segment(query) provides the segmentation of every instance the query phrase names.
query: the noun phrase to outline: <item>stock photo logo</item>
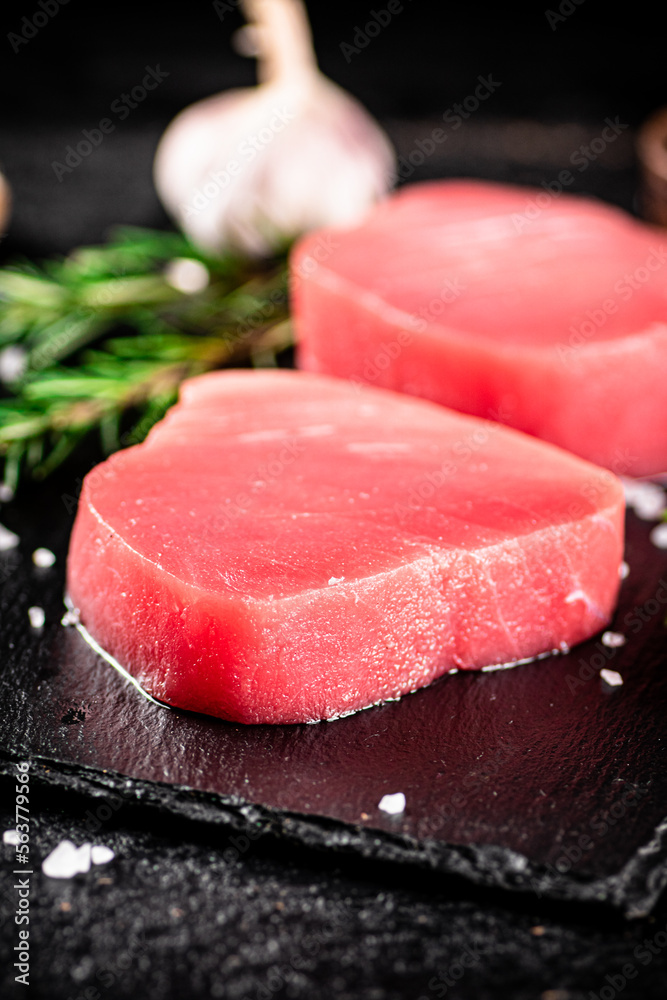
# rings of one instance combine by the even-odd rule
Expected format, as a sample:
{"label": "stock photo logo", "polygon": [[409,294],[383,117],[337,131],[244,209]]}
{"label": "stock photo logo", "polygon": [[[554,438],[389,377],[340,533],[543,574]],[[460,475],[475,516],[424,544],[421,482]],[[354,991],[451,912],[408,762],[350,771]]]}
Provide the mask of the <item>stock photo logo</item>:
{"label": "stock photo logo", "polygon": [[[52,160],[51,167],[57,179],[61,184],[66,175],[70,174],[101,145],[105,138],[116,130],[116,123],[111,117],[105,116],[98,121],[97,126],[89,129],[84,128],[81,133],[82,138],[72,144],[66,146],[62,160]],[[157,64],[155,67],[145,66],[146,71],[141,81],[126,92],[121,93],[111,104],[109,110],[118,122],[125,121],[129,116],[170,74]]]}

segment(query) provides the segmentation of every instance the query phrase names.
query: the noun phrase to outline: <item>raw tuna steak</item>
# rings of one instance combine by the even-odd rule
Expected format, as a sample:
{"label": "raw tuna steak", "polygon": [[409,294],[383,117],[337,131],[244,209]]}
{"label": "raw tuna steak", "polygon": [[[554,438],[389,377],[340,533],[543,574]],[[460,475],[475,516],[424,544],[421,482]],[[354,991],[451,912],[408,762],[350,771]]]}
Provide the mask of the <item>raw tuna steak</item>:
{"label": "raw tuna steak", "polygon": [[623,496],[619,481],[610,473],[517,432],[402,395],[302,372],[238,372],[208,374],[184,384],[181,401],[142,443],[117,454],[93,470],[84,482],[68,560],[68,592],[90,634],[156,697],[172,705],[249,723],[294,723],[333,718],[419,688],[450,669],[510,663],[576,643],[605,626],[616,599],[622,553]]}
{"label": "raw tuna steak", "polygon": [[623,474],[646,475],[667,471],[667,236],[611,207],[578,197],[476,182],[435,182],[406,188],[377,208],[362,227],[348,231],[321,231],[302,240],[293,255],[293,301],[301,368],[359,380],[427,398],[470,414],[497,419]]}

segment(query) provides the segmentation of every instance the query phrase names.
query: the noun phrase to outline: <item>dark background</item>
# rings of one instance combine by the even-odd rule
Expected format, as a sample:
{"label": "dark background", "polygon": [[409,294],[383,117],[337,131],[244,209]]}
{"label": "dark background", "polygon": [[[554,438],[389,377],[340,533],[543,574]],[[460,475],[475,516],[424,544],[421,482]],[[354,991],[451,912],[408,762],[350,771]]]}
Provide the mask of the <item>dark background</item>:
{"label": "dark background", "polygon": [[[634,129],[667,98],[663,39],[650,3],[613,7],[598,0],[529,5],[404,2],[402,11],[357,54],[341,51],[385,3],[308,3],[321,69],[356,96],[383,122],[403,156],[439,123],[445,110],[474,92],[479,76],[491,75],[503,85],[411,177],[471,175],[536,184],[555,175],[582,141],[599,134],[608,115]],[[15,210],[4,253],[64,251],[81,242],[100,240],[114,222],[161,225],[166,222],[152,190],[150,168],[157,140],[170,119],[187,104],[229,87],[250,85],[254,80],[254,63],[234,53],[229,39],[243,21],[234,0],[217,5],[202,0],[158,4],[70,0],[26,42],[10,41],[40,9],[37,1],[5,5],[0,66],[0,159],[15,192]],[[109,113],[111,102],[140,82],[147,66],[158,66],[170,75],[129,115],[77,169],[58,181],[51,164]],[[630,131],[577,178],[576,186],[632,209],[635,194]]]}
{"label": "dark background", "polygon": [[[14,994],[77,999],[91,983],[106,998],[226,997],[253,1000],[288,997],[382,1000],[439,996],[528,1000],[590,1000],[605,988],[628,998],[665,998],[665,953],[617,991],[610,983],[641,942],[667,926],[665,900],[650,920],[629,925],[605,912],[494,895],[394,867],[354,862],[279,846],[253,846],[232,866],[222,859],[228,843],[217,831],[125,806],[98,835],[118,852],[118,862],[94,876],[112,875],[113,884],[100,883],[97,877],[60,883],[42,879],[33,906],[33,985]],[[617,116],[629,129],[576,179],[575,188],[637,211],[638,180],[633,147],[637,127],[667,99],[663,34],[648,3],[612,8],[601,0],[560,5],[568,14],[551,28],[544,7],[558,13],[558,4],[496,5],[408,2],[380,34],[347,61],[341,49],[384,3],[318,3],[308,3],[321,69],[356,96],[381,120],[404,158],[441,121],[443,112],[473,92],[480,75],[502,81],[499,90],[409,178],[473,176],[538,185],[569,166],[571,154]],[[212,2],[142,3],[70,0],[15,53],[8,36],[42,8],[31,2],[4,5],[0,68],[0,161],[14,192],[14,213],[0,255],[64,253],[79,243],[100,241],[111,224],[168,225],[151,186],[151,161],[159,136],[172,117],[187,104],[228,87],[252,84],[254,64],[232,52],[229,38],[242,21],[237,10],[217,14]],[[147,66],[158,66],[170,75],[77,169],[58,182],[51,164],[108,114],[112,102],[141,81]],[[32,843],[40,858],[63,836],[85,841],[88,801],[72,792],[35,786]],[[485,958],[455,986],[430,985],[471,945],[481,947]],[[0,936],[1,974],[13,996],[9,952],[16,935],[6,906]],[[308,932],[319,942],[311,955],[303,947]],[[11,802],[13,783],[3,782],[0,795]],[[109,986],[96,976],[103,969],[113,970]],[[118,958],[128,954],[131,965],[120,972]]]}

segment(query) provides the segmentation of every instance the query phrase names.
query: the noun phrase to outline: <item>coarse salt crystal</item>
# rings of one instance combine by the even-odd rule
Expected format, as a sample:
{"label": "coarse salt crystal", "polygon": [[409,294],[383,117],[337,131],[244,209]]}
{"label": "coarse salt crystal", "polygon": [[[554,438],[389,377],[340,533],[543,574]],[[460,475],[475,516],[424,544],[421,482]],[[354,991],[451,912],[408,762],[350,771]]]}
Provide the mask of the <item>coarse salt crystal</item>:
{"label": "coarse salt crystal", "polygon": [[619,575],[621,579],[626,579],[630,572],[630,566],[626,561],[622,561],[619,568]]}
{"label": "coarse salt crystal", "polygon": [[337,578],[332,576],[328,581],[329,586],[337,584],[343,582],[345,578],[343,577]]}
{"label": "coarse salt crystal", "polygon": [[624,479],[623,484],[627,504],[632,508],[637,516],[645,520],[656,520],[660,518],[667,507],[667,498],[664,491],[657,483]]}
{"label": "coarse salt crystal", "polygon": [[114,858],[115,854],[113,850],[103,845],[93,845],[91,849],[91,859],[93,864],[98,865],[109,863]]}
{"label": "coarse salt crystal", "polygon": [[623,683],[623,678],[618,672],[604,668],[600,672],[600,677],[608,686],[612,687],[621,686]]}
{"label": "coarse salt crystal", "polygon": [[11,830],[7,830],[3,832],[3,843],[12,845],[16,846],[21,843],[19,834],[15,828]]}
{"label": "coarse salt crystal", "polygon": [[663,523],[655,527],[650,534],[650,540],[658,549],[667,549],[667,523]]}
{"label": "coarse salt crystal", "polygon": [[605,631],[601,638],[602,644],[610,648],[618,648],[626,644],[626,638],[623,634],[610,631]]}
{"label": "coarse salt crystal", "polygon": [[379,809],[391,815],[397,815],[405,812],[406,802],[405,795],[401,792],[391,794],[387,794],[383,796],[379,803]]}
{"label": "coarse salt crystal", "polygon": [[32,555],[32,558],[34,565],[40,568],[50,568],[56,561],[56,557],[54,553],[47,548],[41,547],[35,550]]}
{"label": "coarse salt crystal", "polygon": [[19,543],[19,536],[5,527],[4,525],[0,524],[0,551],[6,551],[16,547]]}
{"label": "coarse salt crystal", "polygon": [[14,382],[22,376],[25,370],[27,362],[27,353],[25,349],[17,345],[10,345],[0,352],[0,380],[6,384],[10,384]]}
{"label": "coarse salt crystal", "polygon": [[14,490],[6,483],[2,483],[0,486],[0,502],[8,502],[12,500],[14,496]]}
{"label": "coarse salt crystal", "polygon": [[31,627],[37,630],[41,629],[45,623],[45,614],[44,609],[38,606],[33,606],[28,609],[28,613]]}
{"label": "coarse salt crystal", "polygon": [[201,291],[208,286],[210,278],[208,270],[204,264],[196,260],[188,258],[176,258],[169,263],[164,273],[165,280],[175,289],[187,294],[191,294]]}
{"label": "coarse salt crystal", "polygon": [[89,872],[91,864],[91,847],[90,843],[85,843],[78,848],[70,840],[63,840],[58,845],[42,862],[42,870],[47,877],[66,879],[72,878],[76,875]]}

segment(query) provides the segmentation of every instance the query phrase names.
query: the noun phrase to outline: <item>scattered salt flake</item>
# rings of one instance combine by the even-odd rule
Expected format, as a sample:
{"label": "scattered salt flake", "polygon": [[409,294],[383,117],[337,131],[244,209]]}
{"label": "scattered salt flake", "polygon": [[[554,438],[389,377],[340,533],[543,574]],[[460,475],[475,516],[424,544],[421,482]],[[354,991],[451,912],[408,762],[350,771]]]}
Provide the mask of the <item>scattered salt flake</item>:
{"label": "scattered salt flake", "polygon": [[15,828],[11,830],[7,830],[3,832],[3,843],[12,845],[16,846],[21,843],[19,834]]}
{"label": "scattered salt flake", "polygon": [[379,803],[379,809],[384,812],[391,815],[397,815],[405,812],[406,802],[405,795],[401,792],[392,794],[387,794],[383,796]]}
{"label": "scattered salt flake", "polygon": [[31,627],[37,630],[41,629],[45,623],[45,614],[44,609],[38,606],[33,606],[28,609],[28,613]]}
{"label": "scattered salt flake", "polygon": [[619,568],[619,575],[621,579],[625,579],[629,576],[630,570],[630,566],[626,561],[622,561]]}
{"label": "scattered salt flake", "polygon": [[2,483],[0,486],[0,502],[8,502],[12,500],[14,496],[14,490],[6,483]]}
{"label": "scattered salt flake", "polygon": [[78,609],[71,608],[66,611],[61,620],[61,624],[64,626],[76,626],[80,624],[80,619]]}
{"label": "scattered salt flake", "polygon": [[600,678],[610,687],[614,687],[623,685],[623,678],[618,672],[605,668],[600,671]]}
{"label": "scattered salt flake", "polygon": [[166,282],[177,290],[187,294],[195,293],[203,290],[208,286],[210,278],[209,273],[205,265],[199,261],[188,258],[176,258],[169,263],[164,274]]}
{"label": "scattered salt flake", "polygon": [[328,581],[329,586],[337,584],[343,582],[345,578],[343,577],[337,578],[332,576]]}
{"label": "scattered salt flake", "polygon": [[660,518],[667,508],[667,498],[661,486],[656,483],[629,479],[623,479],[623,484],[627,505],[632,508],[637,516],[645,520],[656,520]]}
{"label": "scattered salt flake", "polygon": [[89,872],[91,864],[91,847],[90,843],[85,843],[78,848],[70,840],[63,840],[58,845],[42,862],[42,870],[47,877],[66,879],[72,878],[76,875]]}
{"label": "scattered salt flake", "polygon": [[667,523],[663,523],[655,527],[650,534],[650,540],[658,549],[667,549]]}
{"label": "scattered salt flake", "polygon": [[35,566],[42,568],[49,568],[53,566],[56,561],[56,557],[54,553],[47,548],[41,547],[35,550],[32,555],[32,560]]}
{"label": "scattered salt flake", "polygon": [[0,524],[0,551],[6,551],[16,547],[19,543],[19,536],[5,527],[4,525]]}
{"label": "scattered salt flake", "polygon": [[626,644],[626,637],[620,633],[609,631],[607,631],[602,634],[601,640],[602,644],[610,648],[619,648]]}
{"label": "scattered salt flake", "polygon": [[105,864],[113,860],[115,854],[113,850],[103,845],[93,845],[91,849],[91,859],[93,864],[98,865]]}
{"label": "scattered salt flake", "polygon": [[27,362],[27,353],[24,348],[17,345],[10,345],[0,352],[0,380],[6,384],[10,384],[14,382],[22,376],[25,370]]}

